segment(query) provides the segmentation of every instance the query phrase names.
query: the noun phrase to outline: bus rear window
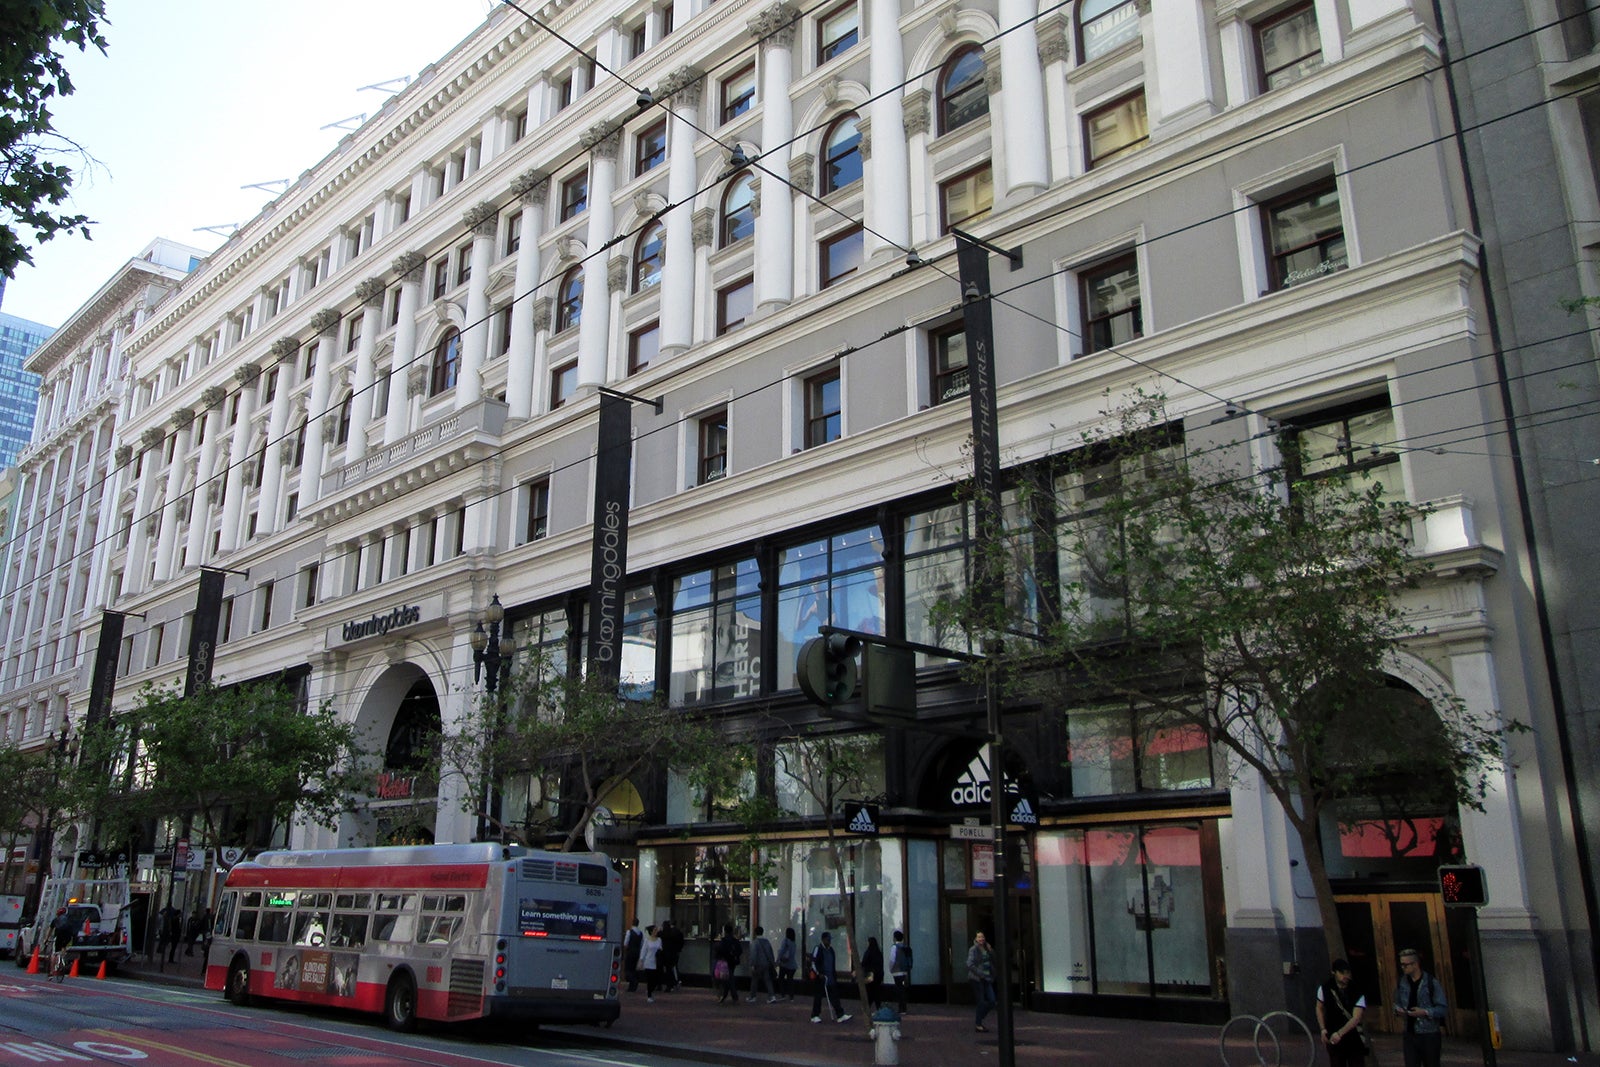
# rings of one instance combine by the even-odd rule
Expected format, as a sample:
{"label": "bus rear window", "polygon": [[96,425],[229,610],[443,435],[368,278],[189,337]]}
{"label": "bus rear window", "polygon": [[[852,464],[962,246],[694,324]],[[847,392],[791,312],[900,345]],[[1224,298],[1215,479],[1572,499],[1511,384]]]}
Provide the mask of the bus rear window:
{"label": "bus rear window", "polygon": [[524,898],[519,900],[518,917],[518,933],[524,937],[546,937],[604,941],[608,932],[608,908],[603,902],[591,901],[581,902],[543,898]]}
{"label": "bus rear window", "polygon": [[580,885],[598,886],[606,886],[609,881],[609,872],[606,867],[595,864],[580,864],[578,875],[578,881]]}

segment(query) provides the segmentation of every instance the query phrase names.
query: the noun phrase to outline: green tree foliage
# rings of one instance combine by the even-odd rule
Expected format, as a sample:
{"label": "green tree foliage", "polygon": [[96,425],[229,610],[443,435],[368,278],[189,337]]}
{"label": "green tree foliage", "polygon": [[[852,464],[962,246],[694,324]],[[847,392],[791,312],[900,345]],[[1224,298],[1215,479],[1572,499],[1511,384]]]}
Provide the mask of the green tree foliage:
{"label": "green tree foliage", "polygon": [[196,846],[235,845],[250,849],[268,846],[272,829],[302,818],[329,825],[368,784],[362,739],[353,724],[341,718],[329,703],[307,708],[297,690],[272,681],[235,686],[207,685],[186,697],[175,687],[144,686],[132,707],[85,731],[80,760],[80,806],[102,826],[101,840],[116,840],[120,830],[150,819],[174,818],[186,823]]}
{"label": "green tree foliage", "polygon": [[0,892],[14,892],[10,887],[18,883],[21,871],[12,863],[12,854],[19,839],[26,833],[39,833],[42,827],[70,805],[71,796],[66,772],[70,756],[53,743],[40,748],[24,749],[8,740],[0,744],[0,847],[4,848],[3,862],[0,866]]}
{"label": "green tree foliage", "polygon": [[[1385,662],[1397,646],[1418,635],[1399,594],[1429,583],[1430,564],[1411,552],[1410,531],[1426,510],[1386,496],[1380,483],[1356,476],[1291,484],[1284,469],[1253,472],[1245,444],[1187,456],[1159,397],[1135,395],[1054,470],[1027,485],[1019,510],[1029,521],[1016,523],[993,551],[1008,571],[1008,584],[1059,590],[1059,609],[1040,596],[1028,616],[985,614],[976,595],[950,613],[974,632],[1026,631],[1033,639],[1009,639],[1003,661],[1010,688],[1070,709],[1074,749],[1094,750],[1094,722],[1137,723],[1135,745],[1163,734],[1201,733],[1223,756],[1230,772],[1252,771],[1282,807],[1302,846],[1332,957],[1345,954],[1323,854],[1323,817],[1339,815],[1342,802],[1381,795],[1392,812],[1414,803],[1479,807],[1503,751],[1500,729],[1475,717],[1458,701],[1437,709],[1385,687]],[[1398,780],[1423,784],[1422,794],[1392,795]],[[1040,570],[1041,546],[1056,565],[1048,575]],[[1404,775],[1395,775],[1394,752],[1404,752]],[[1278,442],[1293,460],[1294,438]]]}
{"label": "green tree foliage", "polygon": [[63,61],[63,45],[85,51],[92,46],[103,53],[107,44],[99,29],[104,19],[104,0],[0,0],[0,161],[0,273],[12,278],[19,264],[33,262],[29,245],[45,242],[59,232],[77,230],[87,239],[89,220],[85,215],[61,211],[75,178],[72,169],[58,160],[63,154],[83,153],[53,129],[52,100],[69,95],[75,90]]}
{"label": "green tree foliage", "polygon": [[492,781],[504,791],[500,823],[489,827],[491,837],[537,845],[560,833],[562,851],[574,850],[616,786],[670,767],[689,778],[690,784],[704,792],[742,761],[742,749],[724,740],[715,727],[680,708],[672,708],[658,695],[640,700],[620,695],[615,682],[570,676],[530,651],[494,699],[481,693],[458,731],[439,738],[435,771],[443,777],[454,775],[463,780],[462,807],[476,816],[486,816]]}

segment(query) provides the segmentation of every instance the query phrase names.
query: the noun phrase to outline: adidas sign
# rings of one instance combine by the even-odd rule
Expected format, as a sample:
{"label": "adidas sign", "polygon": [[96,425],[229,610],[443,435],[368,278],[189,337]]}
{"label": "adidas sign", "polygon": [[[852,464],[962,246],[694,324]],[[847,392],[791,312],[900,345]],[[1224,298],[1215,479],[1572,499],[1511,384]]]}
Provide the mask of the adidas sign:
{"label": "adidas sign", "polygon": [[877,834],[878,830],[871,811],[867,806],[859,807],[850,820],[847,828],[849,832],[860,834]]}
{"label": "adidas sign", "polygon": [[1009,821],[1014,824],[1033,826],[1038,826],[1038,818],[1028,799],[1023,797],[1012,810]]}
{"label": "adidas sign", "polygon": [[980,753],[973,758],[968,767],[957,779],[950,795],[952,803],[958,805],[973,805],[990,802],[992,796],[989,767]]}

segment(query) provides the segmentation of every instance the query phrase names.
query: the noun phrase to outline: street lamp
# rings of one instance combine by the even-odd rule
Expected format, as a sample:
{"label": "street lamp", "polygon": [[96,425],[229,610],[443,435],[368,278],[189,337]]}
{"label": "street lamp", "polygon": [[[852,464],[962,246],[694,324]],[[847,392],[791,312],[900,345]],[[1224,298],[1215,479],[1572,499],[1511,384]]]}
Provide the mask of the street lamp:
{"label": "street lamp", "polygon": [[502,797],[496,783],[493,762],[493,746],[499,739],[504,709],[501,685],[509,678],[512,660],[516,651],[515,642],[509,631],[502,628],[505,612],[496,593],[468,638],[474,655],[474,684],[483,681],[490,706],[490,729],[483,754],[484,796],[479,816],[476,840],[488,840],[491,820],[496,828],[496,837],[504,837],[500,810]]}

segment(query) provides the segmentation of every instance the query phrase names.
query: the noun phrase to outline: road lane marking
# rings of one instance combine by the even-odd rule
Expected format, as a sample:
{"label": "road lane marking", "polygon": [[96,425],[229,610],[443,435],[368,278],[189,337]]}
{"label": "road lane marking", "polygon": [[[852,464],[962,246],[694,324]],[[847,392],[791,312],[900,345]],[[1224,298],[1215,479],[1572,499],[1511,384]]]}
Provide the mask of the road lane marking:
{"label": "road lane marking", "polygon": [[252,1067],[243,1061],[209,1055],[179,1046],[169,1044],[140,1036],[136,1037],[128,1034],[106,1029],[87,1031],[110,1038],[114,1038],[141,1047],[169,1053],[194,1061],[211,1064],[215,1067]]}

